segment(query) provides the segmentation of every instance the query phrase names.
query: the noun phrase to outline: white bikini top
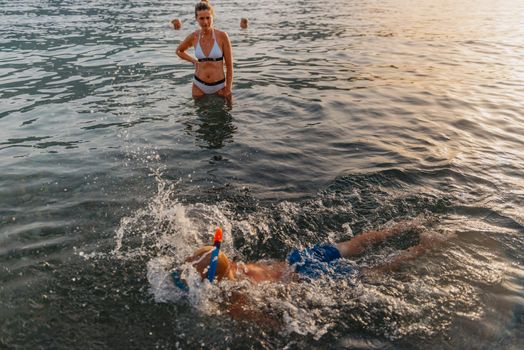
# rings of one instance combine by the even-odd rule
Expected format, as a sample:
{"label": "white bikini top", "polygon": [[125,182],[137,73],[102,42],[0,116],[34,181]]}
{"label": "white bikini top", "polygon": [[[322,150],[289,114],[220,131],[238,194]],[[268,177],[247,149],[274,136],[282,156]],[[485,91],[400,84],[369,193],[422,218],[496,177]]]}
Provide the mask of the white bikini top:
{"label": "white bikini top", "polygon": [[195,49],[195,55],[199,62],[212,61],[222,61],[223,59],[223,54],[216,40],[214,30],[212,30],[212,35],[214,43],[212,48],[209,54],[209,56],[205,56],[200,44],[201,32],[200,30],[199,32],[198,41],[196,46]]}

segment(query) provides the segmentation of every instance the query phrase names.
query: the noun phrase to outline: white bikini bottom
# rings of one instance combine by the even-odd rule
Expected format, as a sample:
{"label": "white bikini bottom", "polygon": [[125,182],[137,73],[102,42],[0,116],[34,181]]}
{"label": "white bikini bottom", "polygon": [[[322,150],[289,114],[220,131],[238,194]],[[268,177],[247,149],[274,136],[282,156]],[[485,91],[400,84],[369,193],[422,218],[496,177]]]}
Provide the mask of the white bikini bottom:
{"label": "white bikini bottom", "polygon": [[217,92],[225,87],[225,79],[212,83],[207,83],[203,81],[196,76],[194,76],[193,79],[193,84],[198,88],[205,94],[213,94]]}

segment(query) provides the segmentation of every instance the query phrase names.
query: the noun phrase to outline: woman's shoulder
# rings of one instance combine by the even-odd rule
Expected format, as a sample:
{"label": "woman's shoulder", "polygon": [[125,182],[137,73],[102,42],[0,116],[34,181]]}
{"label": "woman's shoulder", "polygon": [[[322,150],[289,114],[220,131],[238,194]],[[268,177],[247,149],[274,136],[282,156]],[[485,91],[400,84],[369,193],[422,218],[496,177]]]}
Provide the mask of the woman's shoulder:
{"label": "woman's shoulder", "polygon": [[224,31],[219,30],[215,29],[215,35],[221,46],[224,45],[230,45],[230,40],[228,34]]}
{"label": "woman's shoulder", "polygon": [[198,30],[193,32],[189,34],[188,34],[185,40],[189,40],[193,39],[197,40],[196,39],[198,35]]}
{"label": "woman's shoulder", "polygon": [[222,38],[228,38],[228,36],[227,32],[220,30],[215,28],[214,31],[216,36]]}

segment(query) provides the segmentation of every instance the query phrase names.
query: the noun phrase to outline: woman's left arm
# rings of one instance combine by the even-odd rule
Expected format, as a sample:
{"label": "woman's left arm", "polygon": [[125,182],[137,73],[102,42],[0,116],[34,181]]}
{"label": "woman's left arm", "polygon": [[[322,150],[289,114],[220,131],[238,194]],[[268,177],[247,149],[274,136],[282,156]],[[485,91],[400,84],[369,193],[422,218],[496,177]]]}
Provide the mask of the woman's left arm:
{"label": "woman's left arm", "polygon": [[224,91],[224,95],[228,96],[232,94],[233,70],[233,56],[231,43],[229,38],[226,32],[223,32],[223,52],[226,69],[226,85]]}

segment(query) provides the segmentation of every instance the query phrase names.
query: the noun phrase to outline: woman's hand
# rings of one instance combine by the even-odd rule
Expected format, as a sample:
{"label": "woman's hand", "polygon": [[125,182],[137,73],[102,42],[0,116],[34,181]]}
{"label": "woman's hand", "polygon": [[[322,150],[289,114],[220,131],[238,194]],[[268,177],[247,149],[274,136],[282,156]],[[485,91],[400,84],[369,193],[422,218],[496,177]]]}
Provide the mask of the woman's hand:
{"label": "woman's hand", "polygon": [[188,36],[182,43],[180,43],[176,50],[176,54],[182,59],[186,61],[192,62],[196,59],[186,53],[185,51],[189,48],[193,46],[193,42],[195,35],[194,33]]}
{"label": "woman's hand", "polygon": [[227,85],[216,93],[221,96],[226,97],[228,97],[232,95],[231,87],[230,89]]}

